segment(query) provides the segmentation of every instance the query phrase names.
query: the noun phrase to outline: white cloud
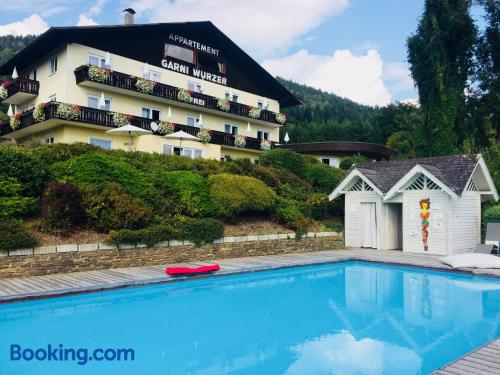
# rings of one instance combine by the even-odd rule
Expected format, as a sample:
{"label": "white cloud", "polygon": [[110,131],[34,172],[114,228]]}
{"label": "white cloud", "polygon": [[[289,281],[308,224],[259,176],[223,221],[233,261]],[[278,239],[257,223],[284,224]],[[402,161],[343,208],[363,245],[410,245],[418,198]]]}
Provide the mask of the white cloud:
{"label": "white cloud", "polygon": [[107,2],[107,0],[97,0],[94,4],[90,9],[88,13],[91,15],[97,15],[101,14],[102,11],[104,6]]}
{"label": "white cloud", "polygon": [[383,106],[391,103],[391,95],[382,78],[383,72],[383,62],[377,50],[369,50],[365,54],[356,56],[349,50],[337,50],[331,55],[314,55],[303,49],[292,55],[274,59],[267,59],[262,62],[263,67],[272,74],[286,78],[345,97],[362,104]]}
{"label": "white cloud", "polygon": [[153,0],[137,0],[130,5],[141,15],[146,15],[151,22],[173,22],[210,20],[240,46],[250,51],[255,56],[259,58],[285,50],[302,36],[320,24],[328,18],[343,11],[347,6],[349,0],[295,0],[291,2],[287,0],[261,0],[245,1],[223,0],[177,0],[173,1]]}
{"label": "white cloud", "polygon": [[83,14],[80,14],[79,19],[76,25],[77,26],[89,26],[96,25],[99,24],[92,19],[88,17]]}
{"label": "white cloud", "polygon": [[18,0],[10,1],[4,0],[6,1],[2,1],[2,11],[20,12],[28,12],[39,13],[50,12],[50,8],[55,8],[63,6],[66,7],[70,5],[72,7],[76,7],[83,0],[74,0],[70,1],[66,0]]}
{"label": "white cloud", "polygon": [[408,63],[404,62],[395,62],[384,65],[383,76],[384,81],[387,83],[392,93],[405,92],[403,91],[413,90],[414,86],[413,80],[411,77]]}
{"label": "white cloud", "polygon": [[54,15],[59,14],[67,10],[68,8],[65,6],[53,6],[41,12],[41,16],[44,17],[49,17]]}
{"label": "white cloud", "polygon": [[48,29],[48,25],[43,18],[36,14],[32,14],[32,15],[20,21],[19,21],[4,25],[0,25],[0,35],[23,35],[23,36],[32,34],[37,35],[42,33]]}

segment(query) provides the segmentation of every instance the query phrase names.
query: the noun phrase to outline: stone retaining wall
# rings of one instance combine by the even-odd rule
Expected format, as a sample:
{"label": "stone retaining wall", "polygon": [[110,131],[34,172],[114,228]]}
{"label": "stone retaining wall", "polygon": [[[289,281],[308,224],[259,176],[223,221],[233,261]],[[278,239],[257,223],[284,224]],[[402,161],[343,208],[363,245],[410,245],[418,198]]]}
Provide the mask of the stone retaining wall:
{"label": "stone retaining wall", "polygon": [[332,232],[322,232],[318,233],[309,233],[300,240],[294,240],[294,233],[237,237],[226,237],[217,241],[213,244],[197,247],[187,241],[171,241],[148,249],[144,245],[116,247],[102,244],[89,244],[79,245],[75,244],[40,247],[33,249],[24,249],[11,251],[7,254],[0,252],[0,278],[44,275],[49,274],[96,270],[113,268],[142,266],[199,261],[225,258],[306,252],[335,249],[340,249],[344,247],[342,235]]}

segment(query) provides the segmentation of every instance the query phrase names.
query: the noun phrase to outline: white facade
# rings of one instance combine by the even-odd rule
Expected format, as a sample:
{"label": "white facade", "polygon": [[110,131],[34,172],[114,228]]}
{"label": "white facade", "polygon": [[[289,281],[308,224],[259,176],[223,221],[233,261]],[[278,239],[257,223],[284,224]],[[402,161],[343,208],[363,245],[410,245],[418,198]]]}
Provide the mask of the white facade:
{"label": "white facade", "polygon": [[[483,160],[481,158],[460,195],[456,194],[440,180],[417,165],[394,185],[390,190],[384,193],[368,178],[355,167],[329,197],[333,200],[341,194],[345,194],[345,224],[344,231],[346,247],[365,247],[383,250],[398,249],[407,252],[446,255],[468,252],[472,252],[481,241],[481,200],[488,199],[498,200],[498,194],[492,182]],[[424,249],[424,234],[421,201],[427,198],[430,202],[427,230],[427,250]],[[376,221],[365,216],[372,214],[365,208],[368,203],[374,204]],[[366,229],[367,223],[372,223],[370,230]],[[376,235],[376,241],[372,240],[372,235]]]}

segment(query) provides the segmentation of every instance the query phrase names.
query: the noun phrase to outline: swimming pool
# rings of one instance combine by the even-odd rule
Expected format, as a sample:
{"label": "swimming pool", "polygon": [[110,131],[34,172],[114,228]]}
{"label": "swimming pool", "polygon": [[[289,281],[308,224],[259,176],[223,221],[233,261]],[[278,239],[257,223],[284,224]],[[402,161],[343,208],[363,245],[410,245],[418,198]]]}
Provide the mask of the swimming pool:
{"label": "swimming pool", "polygon": [[[498,279],[353,261],[332,264],[284,269],[204,279],[0,305],[0,374],[209,374],[425,374],[500,335],[500,284]],[[117,348],[133,349],[135,360],[88,360],[83,364],[71,360],[71,351],[67,361],[53,360],[10,360],[11,345],[32,349],[45,348],[50,345],[76,349]]]}

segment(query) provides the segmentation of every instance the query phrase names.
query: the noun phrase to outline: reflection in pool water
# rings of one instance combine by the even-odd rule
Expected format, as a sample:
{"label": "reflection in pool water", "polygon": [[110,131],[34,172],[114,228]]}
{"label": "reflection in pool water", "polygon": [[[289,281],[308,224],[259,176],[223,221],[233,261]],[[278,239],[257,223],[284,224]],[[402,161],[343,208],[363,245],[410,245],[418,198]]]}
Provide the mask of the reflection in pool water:
{"label": "reflection in pool water", "polygon": [[[0,374],[50,373],[55,374],[305,374],[425,374],[494,338],[500,334],[500,283],[494,279],[357,262],[334,264],[207,279],[75,296],[0,305]],[[11,362],[8,357],[10,343],[35,348],[61,344],[67,347],[81,348],[116,347],[134,348],[135,362],[90,362],[83,367],[71,362]]]}

